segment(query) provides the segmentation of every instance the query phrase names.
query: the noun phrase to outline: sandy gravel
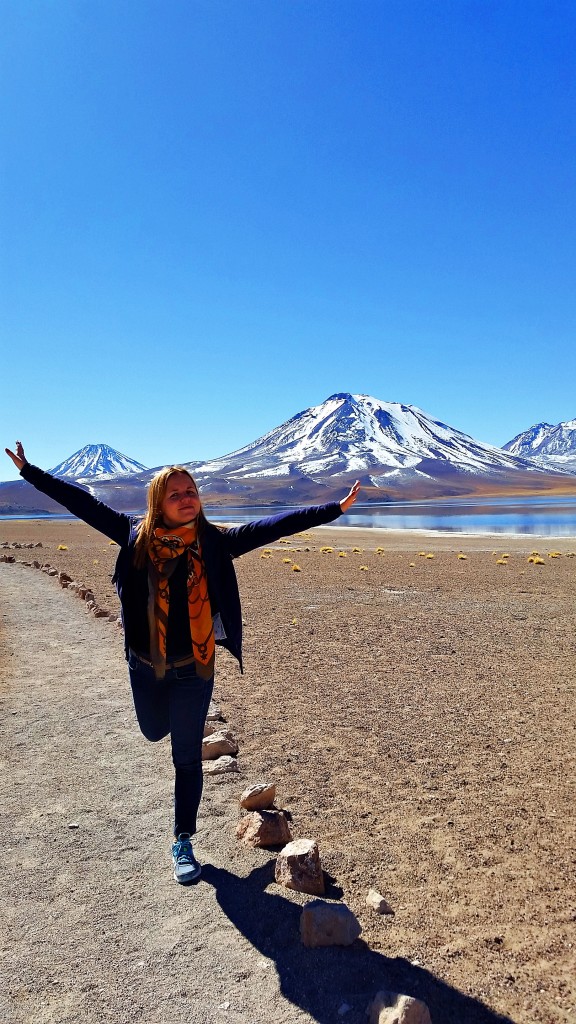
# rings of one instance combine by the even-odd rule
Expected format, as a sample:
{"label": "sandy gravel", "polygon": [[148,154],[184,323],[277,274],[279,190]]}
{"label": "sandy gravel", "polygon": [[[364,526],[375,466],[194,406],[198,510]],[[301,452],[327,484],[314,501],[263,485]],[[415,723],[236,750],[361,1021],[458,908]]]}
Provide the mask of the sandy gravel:
{"label": "sandy gravel", "polygon": [[[9,751],[1,799],[8,850],[0,868],[6,936],[2,951],[10,984],[0,1014],[5,1021],[233,1022],[365,1021],[365,1005],[378,987],[390,987],[424,997],[436,1024],[512,1021],[523,1024],[576,1021],[575,654],[576,541],[467,539],[329,529],[242,558],[238,564],[246,625],[246,673],[242,678],[228,655],[219,656],[216,694],[241,743],[242,779],[207,780],[198,851],[206,866],[201,884],[187,890],[173,883],[169,864],[171,775],[167,745],[150,746],[138,735],[130,702],[120,636],[111,625],[86,614],[80,602],[38,571],[0,563],[3,750]],[[331,897],[343,899],[362,920],[363,938],[347,950],[303,951],[297,936],[301,899],[273,883],[273,854],[239,849],[234,839],[239,789],[262,778],[276,780],[280,802],[292,812],[294,835],[315,837],[332,880]],[[77,522],[1,524],[0,540],[43,540],[42,552],[14,552],[19,558],[37,557],[93,584],[99,604],[116,607],[109,579],[115,552],[105,539]],[[379,889],[395,909],[394,917],[377,918],[363,903],[370,885]],[[527,557],[538,547],[545,565],[528,565]]]}

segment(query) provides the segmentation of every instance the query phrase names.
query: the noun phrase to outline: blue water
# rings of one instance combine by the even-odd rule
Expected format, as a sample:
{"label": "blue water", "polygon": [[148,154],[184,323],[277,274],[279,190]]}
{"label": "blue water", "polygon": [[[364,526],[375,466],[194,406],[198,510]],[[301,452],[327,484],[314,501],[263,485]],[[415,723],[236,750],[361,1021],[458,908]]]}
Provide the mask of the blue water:
{"label": "blue water", "polygon": [[[446,533],[495,534],[513,534],[564,537],[576,537],[576,497],[557,497],[544,496],[516,498],[467,498],[412,502],[400,502],[366,506],[357,505],[336,521],[338,526],[374,527],[395,530],[432,530]],[[205,506],[207,517],[214,522],[243,523],[268,515],[290,510],[290,506],[227,508]],[[69,519],[69,516],[37,515],[27,516],[0,516],[0,519]]]}

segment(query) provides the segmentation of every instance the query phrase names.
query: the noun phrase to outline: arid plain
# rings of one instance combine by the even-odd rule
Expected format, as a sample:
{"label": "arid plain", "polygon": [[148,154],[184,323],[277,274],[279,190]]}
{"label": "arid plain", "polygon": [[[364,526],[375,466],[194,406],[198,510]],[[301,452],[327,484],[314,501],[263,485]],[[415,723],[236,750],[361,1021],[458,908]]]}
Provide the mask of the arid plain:
{"label": "arid plain", "polygon": [[[240,743],[240,759],[251,780],[272,779],[277,785],[279,805],[291,811],[293,835],[315,837],[334,890],[360,917],[367,946],[387,956],[406,958],[519,1024],[551,1024],[576,1020],[576,642],[574,619],[576,592],[576,541],[523,538],[462,537],[328,527],[246,555],[237,564],[245,623],[245,675],[225,652],[218,656],[215,694]],[[42,542],[42,550],[10,552],[20,559],[37,558],[92,586],[97,602],[113,611],[119,607],[110,579],[118,549],[105,538],[77,521],[30,521],[0,522],[0,542]],[[395,914],[378,917],[363,903],[370,887],[380,890]],[[62,591],[61,602],[78,600]],[[111,644],[117,628],[108,624]]]}

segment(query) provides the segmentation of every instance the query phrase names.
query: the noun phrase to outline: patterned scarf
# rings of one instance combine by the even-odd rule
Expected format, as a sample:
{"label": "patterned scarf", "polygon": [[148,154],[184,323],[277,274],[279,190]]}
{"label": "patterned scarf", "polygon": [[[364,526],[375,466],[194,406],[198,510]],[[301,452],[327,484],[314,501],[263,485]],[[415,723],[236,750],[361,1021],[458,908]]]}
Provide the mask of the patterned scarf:
{"label": "patterned scarf", "polygon": [[150,655],[157,680],[164,678],[166,669],[166,638],[170,597],[169,580],[177,565],[176,558],[187,553],[187,589],[191,639],[197,674],[206,680],[213,675],[215,646],[212,617],[205,569],[197,536],[197,528],[195,524],[174,528],[157,527],[148,549],[149,583],[148,616],[150,636]]}

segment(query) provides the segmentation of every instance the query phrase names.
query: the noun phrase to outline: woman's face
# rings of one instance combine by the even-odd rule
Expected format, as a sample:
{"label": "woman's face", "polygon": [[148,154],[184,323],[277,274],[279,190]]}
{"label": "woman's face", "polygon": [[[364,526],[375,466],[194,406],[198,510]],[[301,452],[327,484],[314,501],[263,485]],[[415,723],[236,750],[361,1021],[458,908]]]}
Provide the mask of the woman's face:
{"label": "woman's face", "polygon": [[169,527],[175,527],[184,525],[197,518],[201,505],[200,500],[196,486],[192,480],[186,473],[176,472],[169,477],[164,497],[160,505],[163,520],[165,525]]}

